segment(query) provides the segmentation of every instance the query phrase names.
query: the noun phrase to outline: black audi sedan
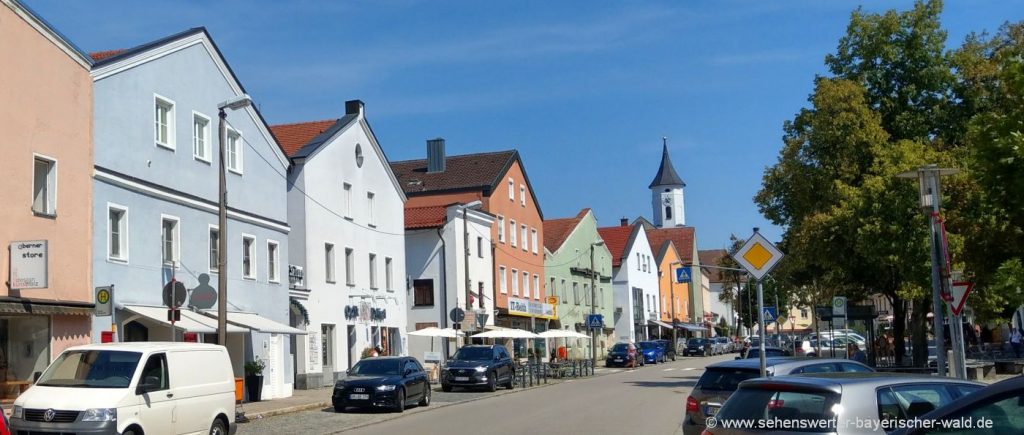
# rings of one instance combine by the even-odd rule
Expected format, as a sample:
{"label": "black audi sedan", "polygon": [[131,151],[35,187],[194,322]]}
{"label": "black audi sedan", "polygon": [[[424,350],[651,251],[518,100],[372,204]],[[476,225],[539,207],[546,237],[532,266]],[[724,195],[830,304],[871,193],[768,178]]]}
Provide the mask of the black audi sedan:
{"label": "black audi sedan", "polygon": [[452,390],[454,386],[471,387],[483,386],[489,391],[494,391],[500,385],[510,389],[514,388],[515,367],[509,354],[504,346],[496,344],[494,345],[470,345],[461,347],[440,372],[440,379],[443,391],[448,392]]}
{"label": "black audi sedan", "polygon": [[374,357],[361,360],[347,372],[347,377],[336,382],[332,397],[332,403],[336,412],[343,412],[349,407],[389,408],[398,412],[403,412],[408,403],[414,403],[424,407],[430,404],[431,392],[427,375],[418,361],[410,357]]}

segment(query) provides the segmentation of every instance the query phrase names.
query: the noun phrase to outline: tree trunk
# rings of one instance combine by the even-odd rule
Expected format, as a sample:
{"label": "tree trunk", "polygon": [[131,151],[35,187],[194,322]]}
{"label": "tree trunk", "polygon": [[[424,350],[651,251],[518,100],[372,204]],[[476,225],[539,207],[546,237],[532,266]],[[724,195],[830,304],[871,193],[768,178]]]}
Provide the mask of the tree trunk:
{"label": "tree trunk", "polygon": [[906,312],[906,306],[904,301],[898,297],[891,297],[890,300],[893,311],[893,326],[894,352],[895,366],[903,365],[905,352]]}
{"label": "tree trunk", "polygon": [[913,365],[916,367],[928,367],[928,349],[927,330],[928,320],[927,315],[930,311],[931,307],[931,299],[926,297],[917,299],[913,301],[913,314],[911,318],[912,324],[911,328],[912,332],[913,348]]}

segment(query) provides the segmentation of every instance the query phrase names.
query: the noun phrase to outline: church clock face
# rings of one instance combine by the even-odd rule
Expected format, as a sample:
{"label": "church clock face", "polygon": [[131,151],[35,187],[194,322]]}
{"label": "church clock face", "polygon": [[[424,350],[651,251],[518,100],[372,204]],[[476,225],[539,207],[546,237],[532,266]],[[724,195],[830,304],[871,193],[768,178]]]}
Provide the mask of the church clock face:
{"label": "church clock face", "polygon": [[666,197],[663,201],[665,205],[670,205],[671,203],[671,199]]}

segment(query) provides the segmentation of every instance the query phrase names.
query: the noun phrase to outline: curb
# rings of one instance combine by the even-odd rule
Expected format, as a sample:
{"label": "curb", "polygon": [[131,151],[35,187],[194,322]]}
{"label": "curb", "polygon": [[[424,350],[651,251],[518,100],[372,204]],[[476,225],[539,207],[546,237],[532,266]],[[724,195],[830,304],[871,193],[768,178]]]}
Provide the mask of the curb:
{"label": "curb", "polygon": [[333,404],[328,401],[311,403],[266,411],[245,416],[250,420],[254,420],[271,417],[285,414],[289,414],[304,411],[318,409],[331,406]]}

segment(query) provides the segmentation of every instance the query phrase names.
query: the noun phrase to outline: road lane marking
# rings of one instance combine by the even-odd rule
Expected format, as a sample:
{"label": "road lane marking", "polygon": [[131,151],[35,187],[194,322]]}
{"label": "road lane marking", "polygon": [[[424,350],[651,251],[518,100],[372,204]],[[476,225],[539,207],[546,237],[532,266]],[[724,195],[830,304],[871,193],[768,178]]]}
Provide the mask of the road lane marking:
{"label": "road lane marking", "polygon": [[666,368],[668,369],[664,369],[661,371],[666,372],[675,370],[675,368]]}

